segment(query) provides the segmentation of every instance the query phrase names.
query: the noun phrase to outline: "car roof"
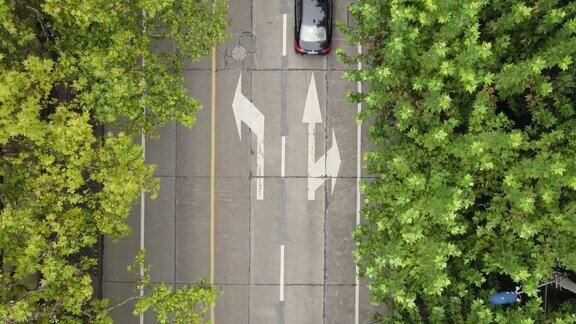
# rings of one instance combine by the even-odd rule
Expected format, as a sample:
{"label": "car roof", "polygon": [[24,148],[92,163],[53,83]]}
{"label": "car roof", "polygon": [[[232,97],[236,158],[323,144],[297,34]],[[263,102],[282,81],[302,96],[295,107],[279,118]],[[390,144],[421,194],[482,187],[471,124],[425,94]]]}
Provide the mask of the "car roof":
{"label": "car roof", "polygon": [[313,25],[326,24],[328,16],[329,10],[329,0],[302,0],[302,22],[307,25]]}

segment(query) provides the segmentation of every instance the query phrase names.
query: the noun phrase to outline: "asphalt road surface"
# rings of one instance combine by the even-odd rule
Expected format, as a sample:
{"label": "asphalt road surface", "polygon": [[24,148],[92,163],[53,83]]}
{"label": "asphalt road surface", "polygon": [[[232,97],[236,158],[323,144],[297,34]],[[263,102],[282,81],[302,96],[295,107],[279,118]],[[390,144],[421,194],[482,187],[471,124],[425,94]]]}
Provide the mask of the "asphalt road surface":
{"label": "asphalt road surface", "polygon": [[[359,204],[358,187],[360,150],[366,150],[365,130],[356,124],[357,105],[346,102],[345,94],[358,86],[341,79],[341,72],[360,67],[343,65],[332,55],[322,57],[300,56],[293,51],[293,0],[234,0],[230,2],[231,32],[230,41],[218,48],[216,58],[216,114],[214,218],[214,281],[222,290],[215,309],[215,323],[365,323],[369,321],[370,309],[367,289],[356,280],[351,233],[357,222]],[[205,103],[192,130],[173,123],[161,130],[162,138],[157,140],[146,139],[146,160],[158,165],[156,172],[161,181],[159,196],[154,200],[147,197],[133,208],[129,221],[134,235],[114,243],[106,240],[104,258],[104,293],[112,306],[133,295],[135,277],[125,271],[142,245],[147,251],[153,282],[163,282],[179,287],[210,276],[211,116],[211,59],[188,65],[184,73],[189,94]],[[110,312],[116,323],[155,323],[152,313],[140,318],[131,314],[133,303],[128,303]],[[333,17],[347,21],[346,8],[350,0],[336,0]],[[340,47],[355,54],[359,48],[347,46],[341,33],[335,30],[332,49]]]}

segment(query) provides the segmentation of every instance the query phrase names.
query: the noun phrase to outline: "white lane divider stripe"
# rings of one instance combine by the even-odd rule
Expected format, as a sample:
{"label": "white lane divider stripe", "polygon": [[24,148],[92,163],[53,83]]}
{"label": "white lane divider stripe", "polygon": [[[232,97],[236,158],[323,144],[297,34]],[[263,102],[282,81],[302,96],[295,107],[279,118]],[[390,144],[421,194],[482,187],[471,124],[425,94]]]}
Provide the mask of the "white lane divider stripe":
{"label": "white lane divider stripe", "polygon": [[[361,173],[362,151],[362,129],[361,124],[357,124],[357,160],[356,175],[357,179],[356,184],[356,225],[360,225],[361,197],[360,187]],[[359,324],[359,312],[360,292],[360,288],[358,274],[358,269],[356,266],[355,287],[355,319],[354,323]],[[357,91],[362,93],[362,83],[358,80],[357,87]],[[357,111],[359,115],[362,110],[362,104],[358,102],[357,107]],[[357,67],[358,71],[362,69],[362,64],[359,60]],[[358,45],[358,54],[362,54],[362,49],[361,45]]]}
{"label": "white lane divider stripe", "polygon": [[284,263],[285,259],[284,254],[285,245],[281,244],[283,245],[280,245],[280,276],[279,287],[280,285],[279,299],[280,301],[284,301]]}
{"label": "white lane divider stripe", "polygon": [[286,51],[287,45],[287,14],[283,14],[282,17],[283,30],[282,41],[283,42],[282,47],[282,56],[286,56],[287,54],[287,49]]}
{"label": "white lane divider stripe", "polygon": [[[140,213],[140,248],[142,251],[145,247],[145,194],[144,190],[141,191],[140,200],[141,198],[140,205],[141,208]],[[145,161],[146,157],[146,138],[143,134],[141,137],[142,155],[142,157]],[[140,269],[140,273],[143,274],[143,269]]]}
{"label": "white lane divider stripe", "polygon": [[[145,246],[145,194],[144,190],[141,190],[140,197],[140,246],[140,250],[144,250]],[[146,157],[146,138],[143,134],[141,137],[142,153],[142,157],[145,161]],[[144,324],[144,314],[140,314],[139,319],[139,324]],[[144,276],[144,269],[142,266],[140,269],[140,277]],[[139,293],[141,298],[144,294],[144,291],[142,288]]]}
{"label": "white lane divider stripe", "polygon": [[[140,209],[141,207],[140,216],[140,250],[144,250],[145,246],[145,194],[144,190],[141,190],[140,197]],[[142,158],[145,162],[146,158],[146,138],[142,129],[141,143],[142,149]],[[146,16],[146,11],[142,9],[142,31],[144,35],[146,32],[146,27],[144,23]],[[139,324],[144,324],[144,314],[140,314],[139,319]],[[144,268],[140,266],[140,276],[143,277],[144,275]],[[142,287],[139,292],[140,297],[144,296],[144,291]],[[144,68],[145,61],[144,58],[141,62],[141,66]],[[143,115],[146,116],[146,109],[143,105]]]}

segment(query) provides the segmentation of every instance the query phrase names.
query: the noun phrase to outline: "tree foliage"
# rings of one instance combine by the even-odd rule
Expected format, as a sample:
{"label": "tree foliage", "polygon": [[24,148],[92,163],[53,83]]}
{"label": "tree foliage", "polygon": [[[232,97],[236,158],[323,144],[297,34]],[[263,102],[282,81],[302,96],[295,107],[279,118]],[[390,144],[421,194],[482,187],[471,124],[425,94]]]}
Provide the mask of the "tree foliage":
{"label": "tree foliage", "polygon": [[[359,120],[375,119],[369,135],[376,148],[364,155],[365,167],[377,180],[363,184],[366,205],[363,212],[366,222],[355,231],[356,259],[361,275],[369,279],[373,302],[388,304],[393,315],[382,319],[394,321],[467,322],[479,323],[548,321],[557,320],[575,321],[573,308],[546,315],[538,285],[550,277],[553,270],[576,271],[576,67],[576,2],[553,0],[528,1],[512,0],[442,0],[358,0],[348,8],[358,24],[352,27],[344,27],[349,43],[364,45],[364,53],[354,58],[338,53],[344,62],[363,61],[368,68],[345,73],[345,79],[369,83],[370,90],[365,93],[350,92],[349,100],[366,103]],[[489,293],[512,288],[521,284],[527,296],[522,303],[504,309],[488,304]]]}
{"label": "tree foliage", "polygon": [[[228,22],[226,1],[190,0],[147,0],[129,1],[107,0],[0,0],[0,322],[78,322],[107,320],[104,302],[92,300],[90,271],[96,260],[81,255],[85,249],[94,245],[101,234],[117,239],[131,232],[125,221],[130,209],[142,190],[153,192],[157,186],[152,167],[143,161],[140,148],[131,138],[142,131],[147,134],[173,118],[188,126],[192,126],[199,101],[186,95],[181,72],[184,57],[196,60],[206,55],[211,47],[223,41]],[[99,136],[96,131],[104,123],[114,126],[119,132]],[[169,42],[168,50],[152,50],[157,43]]]}
{"label": "tree foliage", "polygon": [[[205,318],[211,306],[215,304],[218,292],[216,288],[203,280],[196,284],[182,287],[176,290],[174,290],[163,283],[159,283],[152,287],[149,272],[150,268],[145,263],[145,251],[140,251],[135,260],[134,264],[130,266],[128,270],[138,275],[139,279],[138,284],[135,288],[133,297],[130,299],[138,299],[134,312],[135,315],[140,315],[150,309],[154,311],[158,323],[165,324],[172,320],[173,323],[180,324],[199,324],[205,322]],[[142,291],[143,295],[139,296]]]}

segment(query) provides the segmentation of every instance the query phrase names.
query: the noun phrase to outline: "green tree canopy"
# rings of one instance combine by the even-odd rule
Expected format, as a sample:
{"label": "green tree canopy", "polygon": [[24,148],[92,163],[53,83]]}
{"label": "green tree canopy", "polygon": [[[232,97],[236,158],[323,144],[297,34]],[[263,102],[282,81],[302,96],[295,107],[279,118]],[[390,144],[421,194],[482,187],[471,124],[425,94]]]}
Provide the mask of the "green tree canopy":
{"label": "green tree canopy", "polygon": [[[130,209],[142,190],[154,191],[158,183],[153,177],[153,167],[142,160],[140,147],[132,142],[132,135],[150,133],[173,118],[190,127],[201,102],[186,95],[181,72],[184,57],[195,60],[207,55],[211,48],[226,39],[227,3],[223,0],[140,0],[136,1],[100,0],[0,0],[0,322],[106,321],[105,305],[98,301],[92,302],[92,286],[89,272],[96,260],[81,256],[84,249],[93,246],[102,233],[116,239],[131,233],[125,221]],[[113,125],[119,132],[99,136],[96,131],[103,124]],[[163,51],[151,49],[158,43],[164,43]]]}
{"label": "green tree canopy", "polygon": [[[363,185],[365,197],[364,224],[354,233],[357,242],[356,259],[362,276],[369,278],[373,301],[390,306],[392,316],[382,318],[391,321],[468,322],[472,323],[550,321],[556,317],[575,322],[574,308],[545,315],[543,299],[537,286],[549,278],[554,269],[568,272],[576,270],[576,71],[573,63],[576,58],[576,2],[552,0],[529,1],[509,0],[444,1],[358,0],[348,8],[358,24],[345,28],[349,43],[364,45],[364,53],[356,57],[339,56],[346,62],[358,60],[366,63],[367,69],[345,73],[348,80],[366,82],[371,89],[365,93],[349,93],[350,100],[365,103],[360,119],[374,118],[370,136],[376,148],[365,154],[365,168],[378,178]],[[514,289],[514,285],[523,285],[524,301],[506,308],[490,305],[487,300],[492,292]]]}

